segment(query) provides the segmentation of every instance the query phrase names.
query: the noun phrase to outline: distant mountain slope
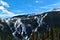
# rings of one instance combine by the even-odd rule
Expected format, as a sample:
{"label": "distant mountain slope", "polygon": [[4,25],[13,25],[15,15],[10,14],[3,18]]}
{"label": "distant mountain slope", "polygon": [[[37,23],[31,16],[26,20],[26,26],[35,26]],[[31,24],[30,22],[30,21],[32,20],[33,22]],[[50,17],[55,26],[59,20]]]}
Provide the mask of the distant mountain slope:
{"label": "distant mountain slope", "polygon": [[[57,30],[55,31],[60,32],[60,10],[54,9],[54,10],[47,12],[41,13],[43,14],[39,13],[41,14],[37,14],[31,15],[33,14],[25,15],[21,15],[15,16],[11,18],[2,19],[1,17],[0,22],[0,36],[1,40],[16,40],[14,39],[19,40],[19,39],[22,40],[30,40],[34,32],[35,33],[38,35],[42,35],[44,32],[48,33],[47,36],[49,34],[50,30],[48,29],[51,29],[53,31],[52,29]],[[53,37],[55,36],[51,37],[52,40],[53,40]],[[12,37],[11,39],[6,39],[9,38]],[[50,32],[52,33],[54,32]],[[6,34],[6,35],[5,36],[5,34]],[[51,34],[51,35],[52,35],[53,34]],[[43,36],[43,38],[44,38],[44,37]],[[48,40],[48,37],[47,38]],[[37,40],[38,40],[38,39],[37,38]],[[43,40],[43,39],[42,38],[42,40]]]}

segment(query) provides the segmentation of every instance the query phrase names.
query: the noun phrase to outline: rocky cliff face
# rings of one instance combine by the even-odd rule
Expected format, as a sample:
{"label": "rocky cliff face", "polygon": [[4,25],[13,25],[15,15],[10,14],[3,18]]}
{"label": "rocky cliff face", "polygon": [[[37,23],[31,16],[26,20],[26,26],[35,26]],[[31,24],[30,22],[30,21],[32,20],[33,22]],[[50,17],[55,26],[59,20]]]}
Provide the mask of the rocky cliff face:
{"label": "rocky cliff face", "polygon": [[[55,28],[55,30],[59,31],[60,25],[60,11],[58,11],[54,10],[54,11],[47,12],[40,14],[38,14],[34,15],[36,14],[32,15],[21,15],[15,16],[11,18],[4,19],[0,19],[0,39],[2,40],[20,40],[18,39],[23,40],[29,40],[31,37],[33,33],[34,32],[38,34],[39,36],[43,31],[47,31],[48,33],[49,29],[50,28],[51,28],[53,24],[53,28]],[[7,38],[8,38],[9,39],[7,39]]]}

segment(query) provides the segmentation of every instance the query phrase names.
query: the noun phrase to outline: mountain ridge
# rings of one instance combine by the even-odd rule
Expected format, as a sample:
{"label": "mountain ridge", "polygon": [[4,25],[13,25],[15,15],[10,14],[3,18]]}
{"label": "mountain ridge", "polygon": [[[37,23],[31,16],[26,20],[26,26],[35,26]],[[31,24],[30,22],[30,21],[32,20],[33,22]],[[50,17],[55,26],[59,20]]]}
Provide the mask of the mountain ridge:
{"label": "mountain ridge", "polygon": [[[0,37],[1,37],[1,40],[6,40],[6,38],[8,38],[8,37],[13,37],[13,40],[15,39],[15,40],[19,40],[19,38],[22,38],[21,40],[23,39],[23,40],[29,40],[31,37],[32,36],[33,32],[36,32],[39,35],[42,34],[43,31],[42,30],[47,31],[48,32],[50,27],[51,28],[53,23],[53,28],[55,28],[56,31],[59,31],[60,29],[59,28],[60,28],[60,11],[49,11],[49,12],[45,12],[41,14],[34,14],[34,15],[18,15],[18,16],[14,16],[10,18],[3,19],[2,18],[0,19],[0,30],[1,31],[0,34],[1,36]],[[6,35],[4,33],[8,33]],[[7,37],[5,38],[5,37]],[[2,34],[2,35],[1,34]],[[4,35],[5,35],[5,36]]]}

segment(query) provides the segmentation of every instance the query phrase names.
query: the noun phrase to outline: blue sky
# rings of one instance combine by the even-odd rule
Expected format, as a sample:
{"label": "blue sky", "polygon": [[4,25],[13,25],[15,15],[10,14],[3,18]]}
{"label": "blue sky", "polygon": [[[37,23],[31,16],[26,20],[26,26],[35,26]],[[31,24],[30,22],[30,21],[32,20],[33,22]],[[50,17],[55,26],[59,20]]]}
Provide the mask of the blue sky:
{"label": "blue sky", "polygon": [[[2,4],[0,6],[3,6],[4,9],[5,9],[4,13],[1,11],[1,8],[0,8],[0,11],[1,13],[0,13],[2,15],[2,14],[5,14],[3,16],[6,15],[5,18],[7,16],[6,13],[9,15],[12,16],[12,13],[14,16],[15,14],[29,14],[29,13],[35,13],[35,12],[45,12],[45,11],[48,11],[54,8],[60,8],[60,0],[1,0],[2,2],[5,2],[7,5],[3,5]],[[11,14],[8,13],[7,12],[10,12]],[[6,11],[6,12],[5,11]],[[1,16],[2,17],[2,16]]]}

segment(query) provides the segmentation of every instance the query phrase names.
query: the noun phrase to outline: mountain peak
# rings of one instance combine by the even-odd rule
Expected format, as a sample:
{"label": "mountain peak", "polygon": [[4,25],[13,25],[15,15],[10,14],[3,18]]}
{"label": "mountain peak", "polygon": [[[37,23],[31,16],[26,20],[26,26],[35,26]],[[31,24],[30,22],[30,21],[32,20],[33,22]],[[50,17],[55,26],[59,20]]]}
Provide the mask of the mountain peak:
{"label": "mountain peak", "polygon": [[51,11],[60,11],[60,8],[55,8]]}

